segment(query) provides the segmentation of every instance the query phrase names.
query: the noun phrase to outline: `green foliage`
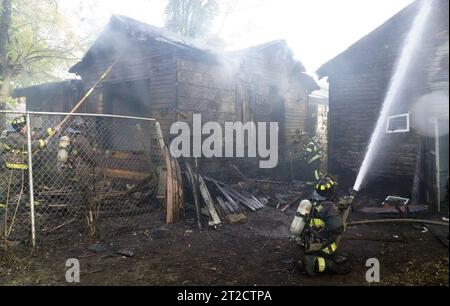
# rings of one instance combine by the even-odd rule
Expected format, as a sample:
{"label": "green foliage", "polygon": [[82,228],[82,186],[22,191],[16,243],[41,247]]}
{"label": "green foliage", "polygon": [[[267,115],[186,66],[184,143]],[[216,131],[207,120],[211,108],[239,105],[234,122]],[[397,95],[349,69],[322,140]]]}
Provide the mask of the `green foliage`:
{"label": "green foliage", "polygon": [[13,83],[17,86],[27,86],[45,82],[59,80],[63,77],[61,74],[61,67],[67,67],[75,61],[74,52],[76,48],[75,39],[75,35],[67,23],[58,10],[58,2],[55,0],[37,0],[33,1],[25,0],[13,0],[12,22],[8,49],[8,53],[13,74]]}
{"label": "green foliage", "polygon": [[[5,65],[0,65],[0,88],[2,88],[2,102],[13,106],[14,100],[8,96],[13,88],[29,86],[52,81],[57,81],[66,78],[66,72],[70,66],[76,62],[76,56],[82,47],[77,42],[79,40],[68,21],[61,13],[58,5],[61,0],[11,0],[12,7],[11,12],[11,21],[8,40],[6,46],[7,56]],[[3,2],[0,0],[0,18],[2,18]],[[5,77],[10,75],[10,79]]]}
{"label": "green foliage", "polygon": [[166,18],[166,28],[187,37],[199,38],[203,38],[208,34],[212,24],[219,11],[218,0],[169,0],[165,10]]}

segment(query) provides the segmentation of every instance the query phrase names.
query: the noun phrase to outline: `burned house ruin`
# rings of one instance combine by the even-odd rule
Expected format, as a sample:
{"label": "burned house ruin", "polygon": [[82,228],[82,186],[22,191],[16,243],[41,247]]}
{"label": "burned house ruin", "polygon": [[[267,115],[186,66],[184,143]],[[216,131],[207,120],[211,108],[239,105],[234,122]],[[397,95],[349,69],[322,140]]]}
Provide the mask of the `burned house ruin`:
{"label": "burned house ruin", "polygon": [[[441,202],[445,201],[448,178],[448,123],[449,64],[448,1],[432,1],[432,11],[420,49],[419,56],[407,81],[408,85],[404,88],[386,124],[386,130],[383,147],[372,168],[367,189],[382,189],[386,192],[413,198],[420,204],[429,203],[437,210],[441,210]],[[330,85],[329,142],[329,167],[331,172],[338,174],[353,184],[376,123],[396,63],[406,36],[417,13],[420,1],[416,1],[398,13],[375,30],[352,45],[345,51],[318,68],[318,75],[322,78],[327,77]],[[433,99],[434,95],[446,97],[447,101]]]}
{"label": "burned house ruin", "polygon": [[[284,40],[275,41],[233,52],[224,52],[147,24],[122,16],[113,16],[109,23],[80,62],[71,68],[70,72],[79,76],[85,90],[91,87],[111,64],[115,62],[114,67],[108,77],[97,89],[83,108],[83,112],[137,116],[154,118],[160,122],[164,136],[168,141],[170,127],[174,122],[182,121],[191,123],[193,114],[201,114],[203,122],[212,121],[222,124],[227,121],[279,122],[280,129],[279,150],[280,161],[288,158],[288,153],[298,131],[306,130],[309,94],[319,88],[314,80],[305,73],[305,67],[296,59]],[[60,110],[63,102],[68,104],[77,102],[68,96],[59,101],[54,101],[51,105],[31,106],[36,110]],[[25,89],[16,92],[16,96],[26,96],[28,101],[33,98],[35,89]],[[70,111],[70,105],[64,105],[63,110]]]}

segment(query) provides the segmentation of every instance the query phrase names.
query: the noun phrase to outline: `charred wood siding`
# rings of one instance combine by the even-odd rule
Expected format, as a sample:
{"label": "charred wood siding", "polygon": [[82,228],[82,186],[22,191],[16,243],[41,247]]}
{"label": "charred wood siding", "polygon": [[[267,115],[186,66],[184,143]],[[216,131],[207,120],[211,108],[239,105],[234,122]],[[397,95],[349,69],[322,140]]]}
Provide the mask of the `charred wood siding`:
{"label": "charred wood siding", "polygon": [[[104,32],[84,58],[73,70],[80,74],[87,90],[104,72],[115,58],[120,58],[99,90],[91,98],[85,111],[152,117],[159,121],[166,141],[173,137],[169,135],[171,125],[178,120],[191,123],[193,114],[201,114],[203,123],[213,121],[222,124],[226,122],[268,122],[276,121],[280,123],[280,147],[284,146],[284,139],[291,139],[297,130],[304,130],[306,126],[307,108],[307,92],[312,80],[301,81],[289,82],[294,61],[287,45],[282,43],[272,44],[271,50],[257,48],[235,56],[229,53],[219,53],[187,45],[179,41],[173,42],[157,35],[159,39],[154,37],[154,29],[147,29],[149,35],[138,36],[135,32],[118,31],[114,25],[110,31]],[[126,48],[125,52],[116,50],[118,44]],[[287,150],[280,149],[279,155],[282,159]],[[294,73],[301,74],[300,70]]]}
{"label": "charred wood siding", "polygon": [[288,91],[285,96],[285,129],[284,131],[286,144],[290,147],[296,139],[297,131],[307,131],[308,98],[308,92],[299,84],[293,83],[290,87]]}
{"label": "charred wood siding", "polygon": [[[253,120],[263,122],[278,122],[280,130],[279,139],[279,145],[280,149],[279,154],[280,158],[286,160],[297,130],[301,131],[306,130],[307,118],[308,91],[305,85],[298,81],[290,78],[287,68],[283,66],[284,60],[279,61],[263,53],[249,54],[240,66],[238,76],[238,82],[241,88],[245,88],[248,93],[243,100],[247,100],[251,107],[254,105]],[[238,118],[242,118],[242,101],[238,98],[237,109]]]}
{"label": "charred wood siding", "polygon": [[449,88],[449,33],[447,27],[447,31],[443,31],[437,35],[435,40],[436,48],[434,56],[430,57],[430,61],[428,65],[428,77],[427,81],[428,86],[428,90],[433,91],[442,90],[448,92]]}
{"label": "charred wood siding", "polygon": [[279,155],[281,159],[286,158],[289,148],[286,147],[286,139],[290,144],[294,139],[297,130],[305,130],[307,114],[307,90],[298,82],[290,82],[284,70],[269,64],[263,56],[254,55],[245,57],[245,60],[221,59],[215,62],[200,60],[192,57],[181,56],[177,58],[177,119],[192,124],[192,114],[201,114],[203,123],[210,121],[219,122],[222,126],[225,122],[248,121],[271,123],[275,121],[280,123]]}
{"label": "charred wood siding", "polygon": [[[330,104],[329,155],[329,165],[332,172],[339,173],[346,170],[356,174],[359,169],[378,118],[389,81],[390,72],[393,63],[385,63],[388,68],[377,70],[372,70],[365,73],[341,75],[330,80]],[[382,148],[373,165],[371,175],[385,177],[405,176],[412,177],[415,169],[418,136],[413,132],[408,133],[385,135]]]}
{"label": "charred wood siding", "polygon": [[73,80],[75,81],[68,81],[56,83],[51,83],[25,88],[18,89],[14,91],[13,95],[15,98],[26,97],[26,107],[28,111],[55,112],[69,112],[78,100],[82,86],[80,82]]}
{"label": "charred wood siding", "polygon": [[[328,76],[330,85],[329,142],[329,169],[335,173],[346,173],[353,181],[363,158],[377,119],[396,62],[404,44],[404,40],[409,31],[419,3],[417,1],[332,60],[322,66],[319,70],[321,77]],[[448,1],[433,1],[433,17],[429,20],[416,58],[412,64],[405,83],[390,115],[411,112],[413,104],[423,95],[432,91],[441,90],[448,93]],[[422,137],[415,129],[415,122],[411,117],[411,132],[407,133],[384,135],[383,143],[371,172],[373,176],[400,181],[413,178],[419,144]]]}
{"label": "charred wood siding", "polygon": [[[174,110],[176,106],[176,65],[173,48],[161,43],[152,43],[150,47],[132,48],[121,57],[124,59],[116,63],[103,87],[99,89],[97,95],[92,96],[88,104],[90,107],[84,111],[97,112],[107,112],[107,110],[113,111],[114,114],[120,114],[136,116],[151,117],[156,119],[160,122],[162,130],[167,133],[172,122],[176,119],[174,115]],[[96,59],[95,65],[85,68],[81,74],[87,90],[100,77],[111,63],[111,61],[101,61],[101,59]],[[128,98],[133,95],[133,85],[146,83],[145,87],[140,88],[139,107],[134,107],[127,102]],[[119,86],[123,88],[118,101],[113,101],[108,93],[108,87],[112,88]],[[99,92],[104,96],[102,100]],[[128,83],[128,91],[126,88]]]}
{"label": "charred wood siding", "polygon": [[193,114],[201,114],[203,122],[213,121],[223,124],[227,121],[234,121],[236,109],[236,94],[235,85],[233,81],[233,76],[226,70],[225,66],[215,63],[206,63],[193,58],[179,57],[177,60],[177,102],[178,118],[183,121],[191,122]]}

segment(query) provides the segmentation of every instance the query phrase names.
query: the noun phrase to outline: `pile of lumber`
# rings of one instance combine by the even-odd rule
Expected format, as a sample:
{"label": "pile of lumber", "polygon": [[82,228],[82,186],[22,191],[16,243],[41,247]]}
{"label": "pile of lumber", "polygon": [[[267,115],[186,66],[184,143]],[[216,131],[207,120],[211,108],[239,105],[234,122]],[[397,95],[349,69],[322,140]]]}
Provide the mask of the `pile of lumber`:
{"label": "pile of lumber", "polygon": [[209,226],[216,226],[222,223],[229,215],[241,213],[245,211],[255,211],[264,207],[267,203],[267,199],[258,198],[244,191],[239,191],[223,182],[210,178],[201,176],[199,173],[194,171],[190,164],[186,161],[186,175],[188,179],[189,186],[191,187],[192,192],[196,206],[197,214],[197,218],[200,226],[200,215],[203,213],[209,217]]}

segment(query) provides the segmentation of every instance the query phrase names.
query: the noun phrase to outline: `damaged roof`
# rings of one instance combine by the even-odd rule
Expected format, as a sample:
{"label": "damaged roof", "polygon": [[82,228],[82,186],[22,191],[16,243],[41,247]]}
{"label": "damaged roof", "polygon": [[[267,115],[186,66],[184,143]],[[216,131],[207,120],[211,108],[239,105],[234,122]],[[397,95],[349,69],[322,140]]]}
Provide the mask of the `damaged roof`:
{"label": "damaged roof", "polygon": [[285,51],[285,58],[289,58],[291,62],[290,67],[298,74],[299,78],[306,81],[308,88],[312,91],[318,89],[316,82],[309,76],[305,72],[305,68],[301,62],[294,59],[292,50],[290,49],[285,40],[277,40],[261,44],[244,49],[226,53],[216,48],[193,39],[187,38],[167,30],[138,21],[128,17],[117,15],[111,17],[107,26],[84,56],[80,62],[70,68],[69,72],[77,74],[94,61],[94,57],[104,58],[113,57],[115,53],[120,53],[120,46],[125,45],[124,41],[128,39],[137,42],[145,42],[149,40],[161,42],[172,45],[177,48],[185,49],[210,55],[230,56],[246,54],[254,52],[259,53],[269,51],[275,48]]}
{"label": "damaged roof", "polygon": [[196,40],[185,37],[159,27],[154,26],[125,16],[113,15],[105,29],[96,40],[84,56],[82,60],[69,69],[69,73],[78,73],[92,59],[93,55],[102,52],[102,49],[107,49],[108,52],[111,52],[111,45],[117,46],[115,51],[120,50],[119,46],[124,46],[124,39],[130,39],[137,42],[144,42],[150,40],[157,41],[172,45],[178,48],[188,49],[211,54],[218,52],[214,47],[204,44]]}
{"label": "damaged roof", "polygon": [[68,89],[75,90],[80,87],[82,87],[82,81],[78,79],[73,79],[57,82],[52,82],[20,88],[13,89],[12,96],[13,98],[17,98],[34,94],[45,94],[52,91],[59,90]]}
{"label": "damaged roof", "polygon": [[295,75],[295,78],[305,84],[307,89],[311,92],[320,89],[320,88],[312,77],[306,73],[306,70],[303,64],[299,60],[295,59],[292,50],[284,39],[280,39],[260,44],[246,48],[229,52],[227,54],[232,57],[245,58],[245,56],[253,54],[262,54],[273,59],[275,56],[275,52],[282,50],[284,58],[287,63],[286,65],[290,68],[291,75]]}
{"label": "damaged roof", "polygon": [[178,47],[196,49],[200,51],[211,52],[215,52],[214,48],[198,41],[193,39],[187,38],[165,29],[158,27],[124,16],[116,15],[111,17],[110,23],[115,24],[121,26],[126,30],[129,35],[138,40],[145,40],[149,38],[152,38],[158,41],[164,42]]}
{"label": "damaged roof", "polygon": [[291,64],[295,65],[295,69],[299,72],[305,72],[306,70],[302,63],[294,58],[294,55],[291,49],[283,38],[278,40],[271,41],[264,43],[260,44],[246,48],[229,52],[227,53],[232,56],[236,55],[240,56],[249,54],[254,53],[258,54],[267,52],[269,56],[273,56],[273,49],[279,50],[283,50],[285,53],[285,57],[289,58],[293,63]]}

